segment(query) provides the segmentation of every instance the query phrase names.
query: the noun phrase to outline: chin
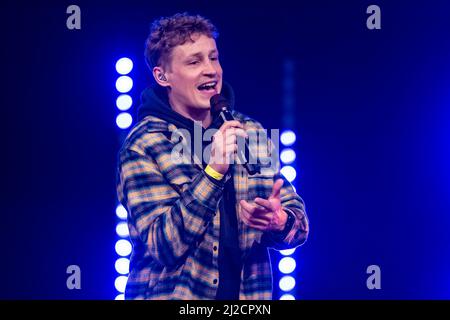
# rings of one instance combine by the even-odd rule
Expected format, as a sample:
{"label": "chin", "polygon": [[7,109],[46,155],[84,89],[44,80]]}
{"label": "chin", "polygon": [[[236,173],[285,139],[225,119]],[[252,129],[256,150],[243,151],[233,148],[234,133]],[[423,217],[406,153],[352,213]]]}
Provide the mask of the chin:
{"label": "chin", "polygon": [[198,107],[198,109],[205,110],[210,110],[211,108],[209,104],[207,105],[202,105]]}
{"label": "chin", "polygon": [[193,109],[198,110],[196,111],[205,110],[209,110],[211,109],[209,101],[206,105],[206,103],[197,103],[190,107]]}
{"label": "chin", "polygon": [[203,101],[199,101],[198,105],[197,103],[197,108],[199,109],[203,109],[203,110],[207,109],[211,109],[210,102],[209,100],[201,100]]}

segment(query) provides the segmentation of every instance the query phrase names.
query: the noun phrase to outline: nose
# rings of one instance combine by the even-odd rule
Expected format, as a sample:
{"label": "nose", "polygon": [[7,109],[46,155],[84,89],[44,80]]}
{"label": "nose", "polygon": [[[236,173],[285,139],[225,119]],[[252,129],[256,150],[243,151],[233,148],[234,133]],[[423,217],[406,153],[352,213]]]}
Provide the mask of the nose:
{"label": "nose", "polygon": [[218,69],[212,61],[208,60],[209,61],[206,61],[204,66],[203,73],[204,75],[211,76],[216,76],[218,72],[217,68]]}

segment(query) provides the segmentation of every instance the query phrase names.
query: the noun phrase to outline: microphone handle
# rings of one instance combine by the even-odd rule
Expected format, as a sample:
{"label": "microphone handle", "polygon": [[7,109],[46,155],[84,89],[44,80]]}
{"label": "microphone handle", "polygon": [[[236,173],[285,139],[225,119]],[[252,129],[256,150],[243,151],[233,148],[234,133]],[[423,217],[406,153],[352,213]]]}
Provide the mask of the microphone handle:
{"label": "microphone handle", "polygon": [[[245,139],[245,146],[244,150],[238,148],[238,158],[244,160],[244,164],[243,164],[247,171],[250,175],[253,175],[257,173],[261,173],[261,166],[258,158],[256,158],[256,162],[257,163],[253,164],[248,163],[250,159],[250,153],[248,143],[248,139]],[[231,121],[235,120],[233,116],[229,110],[225,107],[223,107],[221,111],[220,115],[223,121]]]}

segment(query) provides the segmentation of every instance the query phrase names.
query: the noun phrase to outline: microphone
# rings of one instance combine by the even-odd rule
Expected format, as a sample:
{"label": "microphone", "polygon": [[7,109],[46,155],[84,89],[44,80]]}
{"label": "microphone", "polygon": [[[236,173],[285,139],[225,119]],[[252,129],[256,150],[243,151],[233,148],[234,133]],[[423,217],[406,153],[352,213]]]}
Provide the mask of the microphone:
{"label": "microphone", "polygon": [[[229,110],[229,103],[226,98],[219,94],[216,94],[210,98],[210,103],[212,111],[216,113],[220,111],[219,116],[224,121],[231,121],[235,119]],[[245,145],[243,151],[242,148],[238,148],[238,157],[244,160],[244,166],[247,170],[248,174],[253,175],[261,172],[261,166],[258,159],[256,158],[257,163],[253,164],[249,164],[250,154],[248,145],[248,141],[249,140],[245,139]]]}

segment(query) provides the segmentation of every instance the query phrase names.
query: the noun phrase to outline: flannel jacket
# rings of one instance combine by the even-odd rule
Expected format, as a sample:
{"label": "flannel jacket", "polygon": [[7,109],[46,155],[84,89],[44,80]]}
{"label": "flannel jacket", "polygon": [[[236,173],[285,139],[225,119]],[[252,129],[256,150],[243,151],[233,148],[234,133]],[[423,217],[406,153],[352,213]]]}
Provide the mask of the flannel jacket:
{"label": "flannel jacket", "polygon": [[[177,163],[172,161],[171,154],[175,144],[184,141],[171,138],[171,134],[177,129],[174,125],[154,116],[149,115],[136,124],[126,138],[118,155],[117,189],[118,199],[128,211],[128,224],[133,250],[130,260],[130,271],[125,292],[125,299],[175,299],[180,300],[215,299],[219,281],[218,264],[220,217],[218,202],[222,195],[224,183],[208,177],[200,164],[192,163]],[[272,296],[272,273],[268,248],[279,250],[294,248],[306,242],[309,229],[304,203],[288,181],[278,173],[279,163],[269,168],[263,168],[261,173],[250,176],[242,165],[235,164],[233,177],[236,195],[236,207],[240,248],[243,264],[239,300],[270,300]],[[244,224],[239,215],[241,199],[251,201],[258,197],[269,198],[275,177],[285,179],[280,195],[283,209],[292,212],[296,219],[291,229],[284,238],[273,232],[262,232]],[[259,130],[264,128],[258,122],[234,110],[232,115],[243,124],[245,130]],[[270,139],[267,145],[250,145],[250,151],[261,157],[267,157],[272,147]]]}

